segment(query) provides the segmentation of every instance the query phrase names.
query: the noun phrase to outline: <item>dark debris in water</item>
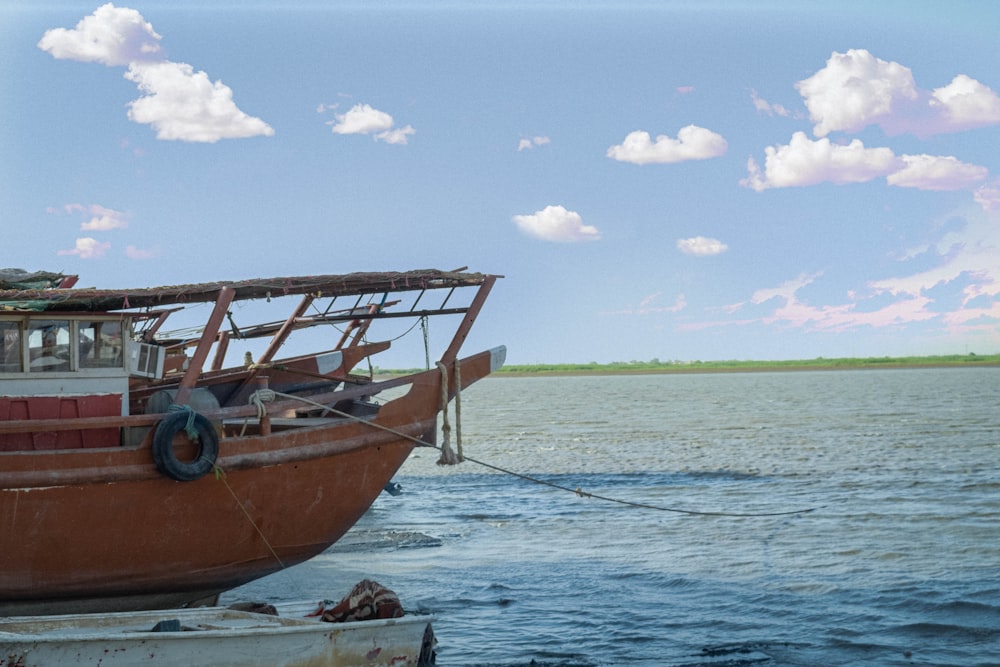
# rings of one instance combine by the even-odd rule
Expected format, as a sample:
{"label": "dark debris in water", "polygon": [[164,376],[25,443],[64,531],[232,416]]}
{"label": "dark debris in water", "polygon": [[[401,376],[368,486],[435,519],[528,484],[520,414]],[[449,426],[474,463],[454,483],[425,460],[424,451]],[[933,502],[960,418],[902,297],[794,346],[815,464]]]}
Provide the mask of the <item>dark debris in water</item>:
{"label": "dark debris in water", "polygon": [[678,667],[704,667],[708,665],[715,667],[744,667],[765,664],[772,661],[772,657],[763,651],[764,644],[742,644],[722,645],[702,648],[698,661],[674,666]]}

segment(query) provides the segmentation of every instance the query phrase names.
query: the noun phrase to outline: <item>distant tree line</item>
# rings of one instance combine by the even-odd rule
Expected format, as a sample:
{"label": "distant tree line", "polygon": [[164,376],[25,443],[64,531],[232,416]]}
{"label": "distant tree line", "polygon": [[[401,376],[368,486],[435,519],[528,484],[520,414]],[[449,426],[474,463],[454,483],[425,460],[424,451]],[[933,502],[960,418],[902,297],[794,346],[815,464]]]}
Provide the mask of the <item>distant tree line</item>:
{"label": "distant tree line", "polygon": [[[647,361],[628,361],[549,364],[524,364],[506,365],[495,372],[494,375],[630,373],[669,373],[814,370],[838,370],[876,368],[964,367],[973,366],[1000,366],[1000,354],[977,355],[973,352],[962,355],[919,356],[898,357],[834,358],[819,357],[806,360],[773,360],[769,361],[741,360],[690,361],[684,360],[661,361],[658,357]],[[375,367],[374,374],[391,375],[417,372],[424,369],[382,369]]]}

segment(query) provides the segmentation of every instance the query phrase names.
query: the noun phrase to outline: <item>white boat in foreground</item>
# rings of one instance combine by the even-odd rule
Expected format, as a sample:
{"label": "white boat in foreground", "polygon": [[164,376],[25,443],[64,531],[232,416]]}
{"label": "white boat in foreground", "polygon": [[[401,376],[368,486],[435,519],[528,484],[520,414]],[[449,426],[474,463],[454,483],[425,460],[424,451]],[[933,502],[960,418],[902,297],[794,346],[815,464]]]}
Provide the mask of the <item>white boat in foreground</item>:
{"label": "white boat in foreground", "polygon": [[356,666],[423,667],[434,664],[432,616],[412,615],[388,619],[331,623],[304,616],[308,609],[306,604],[276,605],[279,615],[213,607],[117,613],[0,617],[0,667],[43,667],[86,666],[117,667],[143,665],[189,667],[352,667]]}

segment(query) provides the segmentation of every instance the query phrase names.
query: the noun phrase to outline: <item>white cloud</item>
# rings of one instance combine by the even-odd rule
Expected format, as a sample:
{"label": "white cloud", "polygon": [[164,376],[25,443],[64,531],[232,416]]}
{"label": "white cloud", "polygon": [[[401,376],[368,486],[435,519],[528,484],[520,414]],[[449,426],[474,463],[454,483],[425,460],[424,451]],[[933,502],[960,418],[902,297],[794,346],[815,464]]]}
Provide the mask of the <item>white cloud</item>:
{"label": "white cloud", "polygon": [[[768,309],[766,314],[750,319],[689,323],[681,327],[688,330],[699,330],[715,326],[755,324],[778,325],[812,331],[845,332],[864,327],[891,329],[918,322],[934,322],[953,334],[983,333],[997,341],[1000,319],[1000,217],[987,212],[973,211],[959,228],[952,226],[937,241],[908,252],[903,258],[904,266],[899,275],[868,281],[864,290],[848,290],[846,302],[812,306],[801,295],[802,290],[818,280],[823,273],[802,274],[773,288],[758,289],[751,294],[750,302]],[[740,303],[723,309],[729,316],[743,309],[744,304]],[[958,291],[961,298],[953,302],[949,296],[938,296]],[[953,290],[937,291],[944,285],[951,285]],[[906,270],[910,266],[922,267],[915,272]]]}
{"label": "white cloud", "polygon": [[981,166],[964,163],[953,157],[932,156],[925,155],[903,155],[901,158],[905,166],[897,172],[887,175],[887,181],[890,185],[938,191],[968,189],[985,180],[988,176],[988,169]]}
{"label": "white cloud", "polygon": [[690,238],[677,240],[676,245],[681,252],[692,255],[701,256],[711,256],[723,253],[728,250],[728,246],[724,243],[717,239],[700,236]]}
{"label": "white cloud", "polygon": [[220,81],[212,82],[204,71],[196,72],[186,63],[161,62],[149,64],[132,63],[124,77],[136,83],[146,95],[129,103],[128,119],[138,123],[151,125],[157,130],[157,139],[212,143],[225,138],[243,138],[261,135],[271,136],[275,131],[261,119],[248,116],[234,104],[232,90]]}
{"label": "white cloud", "polygon": [[833,53],[822,70],[796,84],[814,123],[814,134],[821,138],[834,131],[853,133],[871,125],[879,125],[888,134],[912,133],[922,137],[941,133],[961,131],[1000,123],[1000,97],[988,87],[966,75],[959,74],[946,86],[929,91],[918,88],[910,69],[898,63],[881,60],[864,49],[853,49],[843,53]]}
{"label": "white cloud", "polygon": [[108,231],[116,229],[128,228],[127,215],[121,212],[94,204],[89,206],[89,212],[93,217],[88,221],[81,223],[80,229],[83,231]]}
{"label": "white cloud", "polygon": [[415,134],[415,130],[412,126],[408,125],[406,127],[387,130],[379,133],[374,136],[375,139],[390,144],[400,144],[404,145],[408,143],[407,137],[411,135]]}
{"label": "white cloud", "polygon": [[845,53],[833,53],[824,67],[809,78],[796,83],[796,88],[804,98],[811,120],[815,122],[814,134],[822,138],[832,131],[856,132],[889,116],[900,101],[914,101],[918,95],[911,71],[898,63],[880,60],[865,50],[852,49]]}
{"label": "white cloud", "polygon": [[787,117],[791,115],[790,111],[782,105],[775,103],[771,103],[758,96],[757,90],[751,90],[751,99],[756,110],[767,115],[772,116],[776,115],[778,116]]}
{"label": "white cloud", "polygon": [[261,119],[252,117],[239,110],[233,101],[232,90],[219,81],[212,83],[205,72],[195,72],[190,65],[164,60],[159,44],[161,38],[136,10],[116,7],[109,2],[82,20],[71,30],[59,28],[47,31],[37,45],[57,58],[100,63],[110,66],[128,66],[125,78],[137,84],[144,96],[130,103],[127,117],[134,122],[153,125],[159,139],[214,143],[220,139],[274,135],[274,130]]}
{"label": "white cloud", "polygon": [[390,114],[376,109],[367,104],[357,104],[343,114],[335,114],[336,121],[330,123],[333,133],[345,135],[354,134],[365,134],[372,135],[375,140],[391,144],[407,144],[407,137],[416,133],[415,129],[408,125],[403,128],[394,128],[394,119]]}
{"label": "white cloud", "polygon": [[389,130],[394,124],[392,116],[376,109],[367,104],[358,104],[343,114],[335,114],[336,122],[332,124],[332,131],[336,134],[369,134]]}
{"label": "white cloud", "polygon": [[821,272],[813,274],[802,274],[791,280],[782,283],[779,287],[773,288],[759,289],[754,292],[751,298],[751,302],[755,304],[763,303],[772,299],[777,298],[787,301],[794,299],[797,292],[802,288],[810,284],[823,274]]}
{"label": "white cloud", "polygon": [[136,62],[158,60],[162,59],[159,42],[161,38],[136,10],[127,8],[118,8],[109,3],[100,7],[91,15],[84,18],[71,30],[58,28],[46,31],[37,46],[44,51],[51,53],[55,58],[99,63],[109,66],[121,66]]}
{"label": "white cloud", "polygon": [[628,134],[622,144],[611,146],[607,151],[606,156],[619,161],[642,165],[652,163],[674,163],[691,160],[699,160],[717,157],[725,154],[728,148],[726,140],[719,134],[694,125],[689,125],[679,130],[677,140],[660,134],[653,143],[649,133],[644,131],[635,131]]}
{"label": "white cloud", "polygon": [[511,220],[525,233],[541,240],[557,242],[568,242],[589,241],[599,239],[600,235],[596,227],[583,225],[581,216],[577,212],[569,211],[562,206],[549,206],[531,215],[514,215]]}
{"label": "white cloud", "polygon": [[551,140],[546,136],[536,136],[531,138],[523,138],[519,141],[517,150],[518,152],[538,146],[549,144]]}
{"label": "white cloud", "polygon": [[974,195],[974,199],[985,211],[1000,211],[1000,179],[995,179],[991,182],[983,185],[975,190]]}
{"label": "white cloud", "polygon": [[986,86],[966,75],[957,75],[948,86],[934,89],[930,103],[931,107],[940,110],[950,130],[954,131],[986,126],[1000,123],[1000,96]]}
{"label": "white cloud", "polygon": [[985,213],[966,217],[966,224],[959,229],[946,233],[935,243],[908,254],[907,259],[920,258],[922,263],[927,263],[925,255],[938,260],[936,266],[917,273],[870,282],[868,286],[878,293],[920,295],[936,286],[956,280],[961,276],[969,277],[972,281],[964,288],[965,302],[984,294],[994,297],[1000,295],[1000,219]]}
{"label": "white cloud", "polygon": [[83,237],[76,240],[74,249],[68,250],[60,250],[56,253],[61,256],[68,255],[76,255],[83,259],[91,259],[103,257],[110,248],[111,244],[107,242],[102,243],[90,237]]}
{"label": "white cloud", "polygon": [[989,177],[986,167],[964,163],[951,156],[905,155],[898,157],[888,148],[867,148],[856,138],[846,145],[833,144],[828,137],[813,141],[802,132],[796,132],[788,145],[770,146],[765,148],[765,164],[763,172],[752,156],[748,161],[748,176],[739,183],[760,192],[769,188],[802,187],[827,182],[838,184],[863,183],[885,175],[889,185],[935,191],[971,189]]}
{"label": "white cloud", "polygon": [[749,176],[740,183],[759,192],[769,188],[798,187],[827,182],[839,184],[866,182],[897,171],[902,164],[889,148],[865,148],[862,142],[856,139],[846,146],[833,144],[826,138],[815,141],[810,140],[803,132],[795,132],[788,145],[765,147],[765,165],[763,173],[753,158],[748,161]]}

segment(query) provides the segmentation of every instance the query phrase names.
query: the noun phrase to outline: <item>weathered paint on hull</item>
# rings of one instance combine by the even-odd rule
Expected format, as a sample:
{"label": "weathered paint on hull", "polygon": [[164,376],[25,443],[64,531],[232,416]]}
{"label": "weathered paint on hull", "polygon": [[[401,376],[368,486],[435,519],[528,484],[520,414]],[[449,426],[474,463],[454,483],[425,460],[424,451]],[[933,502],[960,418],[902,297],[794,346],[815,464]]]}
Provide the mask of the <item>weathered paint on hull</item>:
{"label": "weathered paint on hull", "polygon": [[[367,509],[416,445],[412,440],[350,420],[335,427],[298,428],[261,437],[221,439],[218,465],[223,473],[188,482],[173,481],[159,473],[152,462],[148,439],[141,447],[6,453],[0,475],[0,533],[18,541],[16,548],[0,548],[0,616],[161,608],[190,604],[316,556],[342,536]],[[440,402],[440,375],[433,371],[416,376],[408,395],[385,404],[374,421],[416,439],[433,429]],[[496,365],[488,351],[462,360],[462,385],[466,386],[488,374]]]}

